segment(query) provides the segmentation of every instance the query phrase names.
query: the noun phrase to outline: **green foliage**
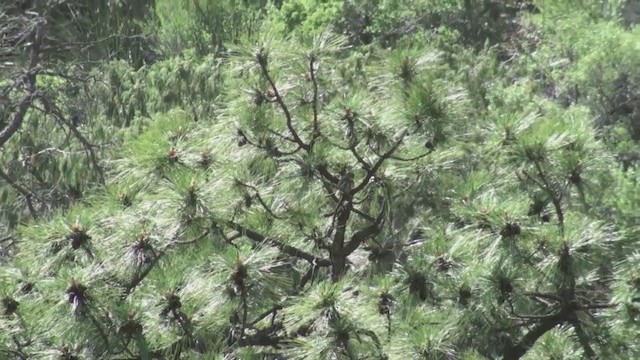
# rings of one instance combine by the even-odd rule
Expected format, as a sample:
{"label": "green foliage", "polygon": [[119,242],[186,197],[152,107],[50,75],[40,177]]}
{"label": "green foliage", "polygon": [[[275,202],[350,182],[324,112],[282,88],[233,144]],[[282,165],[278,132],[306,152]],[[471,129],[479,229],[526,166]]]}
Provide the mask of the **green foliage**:
{"label": "green foliage", "polygon": [[136,70],[129,66],[126,62],[120,61],[109,63],[96,71],[104,74],[104,79],[93,86],[93,94],[98,101],[94,111],[107,118],[116,120],[118,125],[124,127],[131,127],[138,118],[147,118],[152,114],[166,112],[177,107],[190,112],[195,121],[209,113],[216,105],[217,99],[221,92],[222,82],[219,61],[212,55],[204,57],[196,57],[192,51],[187,51],[180,56],[157,62],[151,65]]}
{"label": "green foliage", "polygon": [[567,15],[571,12],[577,11],[581,16],[586,15],[593,19],[609,19],[618,20],[625,5],[625,0],[571,0],[560,2],[545,0],[539,0],[535,3],[546,13],[553,16],[562,14]]}
{"label": "green foliage", "polygon": [[[128,135],[136,134],[145,129],[151,114],[168,112],[174,109],[184,109],[194,121],[208,116],[217,105],[217,100],[221,93],[222,81],[219,61],[212,55],[197,59],[192,52],[185,52],[183,56],[173,58],[136,69],[123,60],[116,60],[95,68],[89,73],[84,87],[74,82],[75,75],[66,78],[58,76],[39,76],[38,83],[41,93],[46,94],[52,104],[56,104],[57,115],[51,116],[37,106],[27,112],[22,130],[3,147],[0,163],[4,170],[0,173],[0,192],[8,205],[0,210],[0,216],[11,229],[25,218],[57,208],[64,207],[81,198],[87,189],[102,181],[102,168],[106,165],[101,160],[113,152],[117,153]],[[33,202],[34,212],[27,208],[29,200]],[[78,133],[68,130],[72,124]],[[74,74],[74,68],[69,68],[68,73]]]}
{"label": "green foliage", "polygon": [[280,21],[284,23],[287,33],[295,30],[304,36],[315,35],[319,32],[325,31],[340,14],[343,1],[331,0],[314,0],[290,1],[283,1],[281,7],[275,13],[273,21]]}
{"label": "green foliage", "polygon": [[175,56],[186,50],[194,50],[198,56],[221,53],[227,42],[236,42],[245,37],[252,37],[258,32],[268,1],[264,0],[255,1],[213,0],[190,0],[186,1],[158,0],[154,8],[157,21],[150,23],[146,31],[157,41],[157,50],[166,57]]}
{"label": "green foliage", "polygon": [[[11,261],[0,269],[0,351],[7,356],[102,359],[136,358],[289,359],[631,359],[640,357],[639,337],[638,168],[619,156],[638,150],[634,132],[638,29],[624,30],[616,21],[618,2],[572,1],[583,6],[567,17],[564,6],[538,1],[539,15],[515,9],[517,1],[484,2],[474,8],[469,1],[309,1],[246,5],[233,2],[158,2],[150,25],[164,59],[138,67],[134,61],[109,61],[93,69],[86,88],[68,92],[62,77],[39,76],[37,85],[69,114],[78,107],[91,117],[79,129],[90,142],[113,141],[96,155],[104,175],[103,188],[87,188],[99,176],[76,137],[29,169],[18,162],[23,148],[41,152],[49,143],[64,138],[63,127],[31,108],[21,131],[2,148],[8,178],[26,181],[0,183],[0,200],[14,207],[2,211],[18,225]],[[81,200],[56,207],[52,196],[41,202],[52,208],[47,217],[27,222],[17,214],[26,196],[14,187],[34,180],[67,195],[73,187],[84,189]],[[630,107],[623,114],[610,111],[623,105]],[[346,28],[352,19],[369,19]]]}
{"label": "green foliage", "polygon": [[[136,68],[142,66],[150,50],[150,45],[146,38],[141,36],[142,24],[151,15],[150,11],[155,5],[155,1],[137,2],[126,2],[115,0],[107,0],[92,4],[88,4],[82,1],[67,1],[63,2],[51,0],[43,1],[24,1],[19,4],[19,10],[29,10],[46,13],[48,18],[49,33],[55,35],[50,37],[51,41],[57,45],[51,47],[54,53],[49,56],[67,61],[78,60],[82,55],[98,61],[106,58],[127,60]],[[70,51],[53,50],[68,44],[81,44],[90,44]]]}

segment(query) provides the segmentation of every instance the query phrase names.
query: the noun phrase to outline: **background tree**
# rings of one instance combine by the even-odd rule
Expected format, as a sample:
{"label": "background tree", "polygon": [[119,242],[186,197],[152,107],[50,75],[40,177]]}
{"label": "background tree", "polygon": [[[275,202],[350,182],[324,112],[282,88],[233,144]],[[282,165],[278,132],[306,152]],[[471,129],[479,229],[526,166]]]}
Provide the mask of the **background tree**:
{"label": "background tree", "polygon": [[[463,1],[442,2],[423,12],[411,2],[382,1],[389,11],[378,13],[355,2],[317,4],[312,1],[261,7],[234,20],[210,18],[249,26],[226,34],[196,33],[193,12],[216,8],[200,2],[179,7],[157,6],[148,29],[159,29],[154,40],[162,57],[141,67],[130,57],[99,65],[85,91],[97,100],[89,108],[97,121],[84,124],[85,131],[112,131],[119,149],[100,154],[106,185],[85,192],[81,200],[18,227],[16,255],[2,269],[0,350],[9,357],[96,358],[380,359],[411,358],[442,359],[637,358],[640,351],[634,341],[638,334],[637,228],[637,171],[632,161],[620,164],[615,159],[636,149],[630,112],[613,114],[602,104],[620,89],[614,86],[621,73],[636,73],[633,52],[637,31],[617,25],[618,4],[585,1],[576,15],[567,18],[565,10],[540,1],[528,10],[516,2],[486,2],[474,9]],[[371,17],[361,29],[334,36],[324,25],[339,27],[351,12]],[[603,37],[619,50],[614,56],[602,48]],[[625,104],[633,97],[631,88],[624,90],[617,104]],[[491,15],[503,30],[476,21]],[[599,89],[586,72],[600,69]],[[172,20],[166,9],[185,12]],[[193,36],[184,48],[176,39]],[[113,128],[100,127],[100,121],[113,121]],[[424,19],[442,19],[430,25]]]}
{"label": "background tree", "polygon": [[[2,111],[0,139],[1,158],[0,181],[0,193],[4,204],[0,216],[9,229],[20,223],[24,215],[34,219],[53,208],[62,207],[79,198],[87,187],[104,181],[100,160],[112,141],[117,141],[116,137],[106,139],[104,128],[113,129],[111,122],[94,119],[96,104],[91,88],[97,79],[96,64],[104,59],[124,57],[140,63],[142,56],[132,55],[132,51],[141,50],[141,37],[133,35],[120,16],[126,11],[132,25],[137,18],[146,16],[132,7],[122,9],[114,2],[101,2],[98,7],[89,8],[81,2],[65,1],[19,1],[0,4],[3,36],[0,51],[2,59],[1,95]],[[114,54],[113,49],[124,52]]]}

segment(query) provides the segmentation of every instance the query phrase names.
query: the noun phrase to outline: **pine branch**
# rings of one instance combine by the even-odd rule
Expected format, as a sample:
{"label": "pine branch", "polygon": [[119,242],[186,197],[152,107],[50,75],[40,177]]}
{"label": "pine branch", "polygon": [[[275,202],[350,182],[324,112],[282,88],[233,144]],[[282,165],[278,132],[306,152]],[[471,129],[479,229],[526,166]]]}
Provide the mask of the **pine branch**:
{"label": "pine branch", "polygon": [[[572,291],[562,293],[561,300],[561,309],[557,313],[550,315],[541,317],[536,326],[528,332],[524,336],[517,345],[508,347],[505,351],[503,359],[506,360],[516,360],[521,358],[535,343],[535,342],[547,332],[558,326],[571,321],[572,318],[576,316],[575,312],[581,308],[576,302]],[[528,317],[529,320],[535,317]]]}
{"label": "pine branch", "polygon": [[562,313],[559,313],[540,322],[523,337],[517,345],[508,348],[503,356],[503,360],[517,360],[524,356],[528,350],[532,347],[535,342],[546,333],[564,322],[566,314]]}
{"label": "pine branch", "polygon": [[90,321],[97,331],[101,338],[104,344],[106,354],[111,353],[112,350],[110,345],[109,340],[105,332],[100,323],[92,314],[88,312],[87,316],[90,320]]}
{"label": "pine branch", "polygon": [[244,236],[257,243],[265,243],[278,248],[284,253],[291,256],[306,260],[310,263],[319,265],[320,266],[330,266],[331,264],[328,259],[319,258],[311,254],[304,251],[283,243],[283,242],[277,239],[265,236],[232,221],[223,221],[224,225],[232,229],[237,231]]}
{"label": "pine branch", "polygon": [[341,197],[331,197],[337,200],[335,208],[330,213],[326,215],[327,217],[332,216],[332,221],[327,230],[327,234],[334,232],[333,246],[341,248],[343,247],[347,223],[351,213],[352,205],[352,199],[348,197],[348,194],[343,193]]}
{"label": "pine branch", "polygon": [[326,165],[323,164],[321,165],[316,166],[316,169],[322,177],[325,180],[334,185],[337,185],[339,182],[339,178],[334,175],[330,173]]}
{"label": "pine branch", "polygon": [[13,358],[15,358],[23,360],[31,359],[32,357],[29,355],[23,352],[14,350],[6,349],[0,349],[0,353],[5,353],[11,355],[13,355]]}
{"label": "pine branch", "polygon": [[377,172],[381,167],[386,160],[390,158],[400,145],[407,133],[407,131],[403,130],[399,138],[392,146],[388,151],[384,153],[367,173],[361,183],[350,191],[350,195],[354,195],[362,190],[368,185],[369,181]]}
{"label": "pine branch", "polygon": [[434,151],[432,150],[429,151],[423,154],[410,158],[404,158],[396,156],[390,156],[389,159],[390,159],[403,162],[409,162],[413,161],[418,160],[425,157],[429,155]]}
{"label": "pine branch", "polygon": [[569,322],[573,327],[587,359],[595,359],[596,355],[590,344],[589,338],[585,332],[580,322],[575,313],[569,317]]}
{"label": "pine branch", "polygon": [[561,196],[557,193],[553,189],[547,179],[541,167],[540,163],[536,160],[534,164],[538,173],[538,175],[542,181],[544,185],[543,189],[548,193],[551,198],[552,202],[554,206],[559,223],[559,227],[562,235],[564,235],[564,215],[561,204]]}
{"label": "pine branch", "polygon": [[[295,139],[292,138],[282,134],[270,128],[269,128],[265,130],[267,131],[271,134],[284,140],[286,140],[290,142],[295,142]],[[299,151],[300,148],[299,145],[295,152]]]}
{"label": "pine branch", "polygon": [[272,314],[274,314],[278,311],[283,309],[284,308],[282,305],[278,304],[271,307],[271,308],[260,315],[250,323],[250,326],[255,326],[256,324]]}
{"label": "pine branch", "polygon": [[301,279],[299,284],[298,285],[298,290],[302,290],[310,280],[313,284],[314,276],[318,270],[318,266],[314,264],[310,264],[310,268],[309,269]]}
{"label": "pine branch", "polygon": [[583,208],[585,213],[589,213],[591,208],[591,207],[587,201],[586,194],[584,188],[584,184],[580,183],[579,184],[575,184],[576,189],[577,189],[580,200],[581,204],[582,202]]}
{"label": "pine branch", "polygon": [[249,311],[247,298],[246,289],[243,288],[241,293],[242,311],[241,329],[240,331],[239,340],[237,341],[241,342],[244,339],[246,330],[248,323],[248,311]]}
{"label": "pine branch", "polygon": [[583,306],[580,307],[581,310],[596,309],[605,309],[614,308],[618,306],[618,304],[613,303],[611,304],[594,304]]}
{"label": "pine branch", "polygon": [[335,231],[332,243],[330,247],[332,270],[331,276],[333,281],[337,281],[342,274],[346,265],[346,255],[344,251],[344,245],[347,223],[351,214],[350,205],[350,200],[347,200],[346,204],[344,201],[338,204],[333,228],[335,225]]}
{"label": "pine branch", "polygon": [[120,301],[124,301],[148,275],[170,248],[181,245],[188,245],[200,241],[211,233],[211,230],[207,230],[195,238],[190,240],[180,241],[176,240],[178,235],[173,236],[173,240],[157,252],[152,249],[153,257],[150,263],[142,271],[137,273],[124,287],[124,289],[120,297]]}
{"label": "pine branch", "polygon": [[371,222],[375,222],[377,220],[373,216],[357,208],[353,207],[352,206],[352,210],[356,215],[360,216],[366,220]]}
{"label": "pine branch", "polygon": [[299,147],[307,151],[310,151],[310,146],[302,141],[297,132],[293,126],[292,121],[292,116],[279,91],[267,68],[266,62],[259,61],[263,76],[267,79],[273,92],[277,102],[284,113],[286,118],[286,125],[293,138]]}
{"label": "pine branch", "polygon": [[344,248],[344,254],[347,256],[357,249],[363,242],[379,233],[384,222],[385,209],[383,207],[380,211],[374,222],[365,228],[358,231],[352,235],[351,239]]}
{"label": "pine branch", "polygon": [[159,261],[159,256],[156,256],[152,259],[151,263],[147,265],[143,271],[139,273],[135,276],[126,284],[124,289],[120,297],[120,301],[124,301],[137,287],[146,277],[151,271]]}
{"label": "pine branch", "polygon": [[235,179],[235,183],[239,185],[250,189],[254,191],[254,196],[258,201],[264,210],[272,217],[276,219],[282,220],[284,218],[275,214],[271,209],[265,202],[261,196],[259,190],[254,186],[243,182],[238,179]]}
{"label": "pine branch", "polygon": [[371,170],[371,165],[357,152],[356,148],[356,144],[353,144],[353,145],[349,147],[349,149],[356,159],[362,166],[365,171],[367,171]]}
{"label": "pine branch", "polygon": [[268,334],[270,329],[266,330],[260,330],[256,333],[251,336],[247,336],[236,344],[239,347],[257,346],[264,347],[269,347],[275,349],[279,349],[279,344],[283,342],[286,338],[280,336]]}

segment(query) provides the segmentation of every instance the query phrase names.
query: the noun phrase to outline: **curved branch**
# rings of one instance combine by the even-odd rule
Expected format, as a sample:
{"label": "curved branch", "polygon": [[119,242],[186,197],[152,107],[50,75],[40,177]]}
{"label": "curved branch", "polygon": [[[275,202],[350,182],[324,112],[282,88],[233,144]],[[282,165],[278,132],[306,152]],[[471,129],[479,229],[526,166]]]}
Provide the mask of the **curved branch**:
{"label": "curved branch", "polygon": [[529,349],[534,345],[536,341],[546,333],[564,322],[565,313],[560,313],[541,321],[522,338],[519,343],[514,346],[509,347],[505,352],[503,360],[517,360],[524,356]]}
{"label": "curved branch", "polygon": [[279,220],[283,220],[283,217],[276,215],[273,211],[266,203],[260,194],[259,190],[254,186],[243,182],[236,178],[235,183],[239,185],[250,189],[254,191],[254,196],[258,201],[262,207],[268,214],[274,218]]}
{"label": "curved branch", "polygon": [[317,165],[316,169],[320,175],[321,175],[323,180],[325,180],[334,185],[337,185],[339,182],[339,178],[334,175],[330,173],[326,165]]}
{"label": "curved branch", "polygon": [[293,126],[292,121],[292,116],[289,110],[277,88],[276,84],[270,75],[266,66],[266,64],[261,62],[260,65],[263,74],[269,83],[277,102],[284,113],[286,118],[286,123],[287,127],[291,133],[295,141],[299,146],[307,151],[310,151],[310,146],[302,141],[302,139],[298,136],[297,132]]}
{"label": "curved branch", "polygon": [[383,208],[380,212],[376,218],[374,222],[365,228],[360,230],[353,234],[350,240],[346,245],[344,249],[344,254],[349,255],[359,247],[361,243],[370,238],[378,234],[381,230],[382,224],[384,223],[384,219],[385,209]]}

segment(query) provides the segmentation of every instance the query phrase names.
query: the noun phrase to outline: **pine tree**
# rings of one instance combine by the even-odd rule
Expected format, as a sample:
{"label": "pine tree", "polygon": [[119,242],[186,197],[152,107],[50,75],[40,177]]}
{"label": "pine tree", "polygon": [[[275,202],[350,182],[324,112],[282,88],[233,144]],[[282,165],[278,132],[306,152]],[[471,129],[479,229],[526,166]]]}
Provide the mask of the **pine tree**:
{"label": "pine tree", "polygon": [[[525,55],[508,65],[500,62],[500,48],[468,49],[454,32],[443,31],[432,43],[416,36],[390,47],[353,47],[348,37],[323,32],[306,42],[294,33],[285,36],[267,21],[258,38],[229,45],[223,59],[185,55],[137,71],[122,62],[111,64],[110,80],[121,85],[112,99],[133,109],[145,108],[150,119],[140,133],[131,133],[104,163],[106,184],[67,209],[19,227],[17,254],[1,273],[0,351],[9,358],[120,359],[497,359],[586,358],[631,359],[637,357],[639,294],[637,242],[638,171],[617,165],[615,149],[592,120],[592,107],[578,101],[569,105],[544,93],[544,82],[528,72],[550,70],[549,64],[533,66]],[[591,62],[589,57],[556,76],[570,78]],[[108,116],[124,113],[112,102]],[[555,54],[541,43],[542,58]]]}

